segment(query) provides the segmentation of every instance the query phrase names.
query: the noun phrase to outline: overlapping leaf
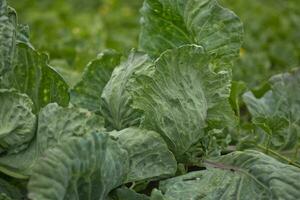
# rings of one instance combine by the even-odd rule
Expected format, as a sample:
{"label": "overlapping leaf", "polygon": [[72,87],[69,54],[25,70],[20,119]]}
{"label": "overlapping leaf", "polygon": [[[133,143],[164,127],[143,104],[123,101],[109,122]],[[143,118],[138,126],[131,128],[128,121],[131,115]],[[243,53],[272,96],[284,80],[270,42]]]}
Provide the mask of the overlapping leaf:
{"label": "overlapping leaf", "polygon": [[118,65],[120,61],[120,55],[114,51],[105,51],[98,56],[98,58],[90,62],[85,69],[82,76],[82,80],[78,83],[75,86],[71,91],[70,96],[71,94],[71,102],[75,105],[79,107],[85,108],[91,111],[100,111],[100,99],[102,91],[106,84],[109,80],[114,67]]}
{"label": "overlapping leaf", "polygon": [[99,133],[94,133],[82,138],[73,138],[48,151],[45,157],[41,159],[34,169],[28,185],[29,194],[29,198],[33,200],[76,199],[94,200],[99,199],[103,200],[108,199],[108,193],[116,187],[122,184],[125,179],[128,168],[128,161],[127,152],[120,147],[118,143],[110,138],[107,134]]}
{"label": "overlapping leaf", "polygon": [[38,126],[36,136],[30,144],[28,148],[21,152],[14,154],[3,156],[0,157],[0,171],[1,171],[14,177],[21,178],[27,178],[31,174],[32,168],[36,162],[39,157],[43,156],[45,151],[50,148],[54,147],[59,142],[64,140],[68,140],[73,137],[80,137],[87,133],[94,131],[103,131],[104,122],[102,118],[84,110],[77,109],[73,108],[64,108],[60,107],[56,104],[50,104],[42,109],[38,117]]}
{"label": "overlapping leaf", "polygon": [[[69,138],[58,145],[54,148],[47,151],[34,168],[29,184],[29,197],[32,199],[70,199],[74,198],[95,199],[107,199],[108,192],[123,183],[135,181],[140,181],[151,180],[169,177],[175,173],[177,166],[175,159],[171,152],[168,150],[167,146],[157,133],[136,128],[129,128],[118,132],[115,131],[108,134],[97,132],[76,138]],[[117,190],[115,193],[116,197],[135,197],[144,198],[147,196],[139,195],[129,190]],[[58,174],[57,178],[51,178]]]}
{"label": "overlapping leaf", "polygon": [[17,153],[22,150],[26,148],[33,137],[34,137],[36,129],[36,116],[32,112],[33,104],[29,97],[25,94],[21,94],[13,90],[0,89],[0,153],[8,154],[12,154]]}
{"label": "overlapping leaf", "polygon": [[204,199],[218,200],[222,199],[226,200],[237,199],[249,200],[256,199],[282,199],[289,200],[298,199],[300,196],[300,186],[299,182],[300,174],[300,169],[292,166],[281,163],[274,159],[260,152],[250,150],[243,152],[235,152],[222,157],[213,161],[207,161],[206,163],[209,168],[206,170],[191,172],[185,175],[166,180],[161,182],[159,188],[163,192],[159,194],[159,191],[155,191],[153,195],[162,197],[155,199],[168,200]]}
{"label": "overlapping leaf", "polygon": [[177,167],[176,161],[172,153],[168,149],[167,145],[163,140],[158,133],[137,128],[128,128],[117,132],[111,132],[111,135],[118,138],[118,140],[122,147],[127,150],[130,162],[129,172],[127,176],[126,182],[131,182],[143,180],[155,180],[168,177],[174,175],[176,171]]}
{"label": "overlapping leaf", "polygon": [[186,44],[197,44],[203,46],[205,50],[215,58],[215,62],[218,60],[223,62],[228,61],[238,56],[242,38],[242,24],[237,16],[229,10],[222,7],[214,0],[146,0],[141,10],[142,16],[141,22],[142,26],[140,37],[140,48],[153,56],[157,56],[165,50],[177,47]]}
{"label": "overlapping leaf", "polygon": [[131,102],[131,98],[126,90],[128,84],[133,74],[142,73],[147,73],[148,69],[151,65],[151,61],[147,55],[143,53],[133,50],[129,56],[128,60],[122,63],[116,68],[115,68],[109,81],[103,90],[101,97],[101,113],[105,118],[108,124],[108,129],[115,129],[120,130],[127,127],[139,124],[139,113],[135,110],[130,107]]}
{"label": "overlapping leaf", "polygon": [[188,151],[191,146],[196,143],[205,136],[204,128],[221,128],[234,122],[234,115],[229,104],[228,99],[230,92],[230,72],[226,71],[215,72],[210,69],[210,65],[211,57],[203,51],[201,47],[192,45],[188,45],[173,50],[169,50],[162,54],[154,64],[155,70],[153,74],[149,75],[136,75],[129,88],[130,93],[133,99],[133,108],[143,111],[144,116],[142,122],[142,127],[159,132],[177,158]]}

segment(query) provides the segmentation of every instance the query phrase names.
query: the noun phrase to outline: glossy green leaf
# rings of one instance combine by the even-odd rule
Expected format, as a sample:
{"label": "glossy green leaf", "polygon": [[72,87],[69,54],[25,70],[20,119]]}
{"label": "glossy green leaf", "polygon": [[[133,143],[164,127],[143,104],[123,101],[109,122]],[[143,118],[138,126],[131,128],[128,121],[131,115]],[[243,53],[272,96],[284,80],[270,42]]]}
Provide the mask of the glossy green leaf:
{"label": "glossy green leaf", "polygon": [[181,156],[188,151],[191,146],[196,143],[205,136],[204,128],[222,128],[234,121],[234,115],[229,103],[228,99],[230,92],[230,77],[231,73],[227,71],[214,72],[210,67],[211,57],[206,54],[200,46],[188,45],[177,49],[165,51],[154,64],[155,72],[151,75],[136,75],[129,89],[133,100],[133,109],[143,110],[142,127],[147,129],[156,131],[161,135],[177,158]]}
{"label": "glossy green leaf", "polygon": [[70,94],[71,98],[71,102],[76,106],[81,107],[87,109],[91,111],[100,111],[100,100],[102,91],[106,84],[109,80],[114,67],[118,65],[120,61],[120,56],[117,52],[113,51],[104,51],[103,53],[99,54],[98,58],[90,62],[86,67],[83,73],[81,81],[75,85]]}
{"label": "glossy green leaf", "polygon": [[33,137],[34,137],[36,129],[36,116],[32,113],[33,103],[27,95],[18,93],[17,91],[13,90],[0,89],[0,153],[13,154],[18,152],[26,148]]}
{"label": "glossy green leaf", "polygon": [[153,131],[150,131],[137,128],[128,128],[122,130],[118,132],[117,131],[111,132],[111,135],[117,138],[122,147],[127,150],[130,162],[129,172],[127,176],[126,182],[131,182],[145,180],[155,180],[168,177],[174,175],[177,168],[177,164],[175,159],[172,153],[168,149],[166,144],[159,134]]}
{"label": "glossy green leaf", "polygon": [[271,88],[261,98],[257,98],[250,92],[245,93],[243,96],[244,101],[253,118],[253,121],[260,129],[256,131],[265,133],[260,137],[264,137],[261,142],[269,147],[280,150],[291,149],[298,144],[300,136],[300,103],[299,105],[300,97],[300,71],[298,68],[297,70],[287,73],[280,74],[272,77],[269,81]]}
{"label": "glossy green leaf", "polygon": [[157,56],[165,50],[177,47],[186,44],[197,44],[203,46],[206,51],[216,59],[221,59],[222,62],[227,61],[231,62],[233,58],[238,57],[242,39],[242,24],[237,16],[231,11],[220,6],[216,0],[146,0],[141,10],[142,16],[141,22],[142,26],[140,37],[140,48],[153,56]]}
{"label": "glossy green leaf", "polygon": [[48,65],[48,58],[45,54],[41,54],[36,51],[25,44],[19,43],[17,50],[17,54],[16,63],[12,71],[7,73],[0,84],[2,88],[14,88],[23,93],[26,93],[32,100],[34,104],[34,112],[36,113],[43,107],[49,103],[56,102],[63,106],[67,106],[69,102],[68,86],[63,79],[53,68]]}
{"label": "glossy green leaf", "polygon": [[[240,152],[238,151],[221,157],[213,161],[206,161],[207,170],[193,172],[167,180],[161,182],[159,187],[162,192],[161,199],[168,200],[204,199],[217,200],[228,200],[241,199],[246,200],[259,199],[263,200],[276,199],[281,199],[290,200],[299,199],[300,195],[300,185],[299,181],[300,175],[300,169],[289,165],[284,164],[260,152],[248,150],[250,151]],[[155,192],[157,196],[159,194]]]}
{"label": "glossy green leaf", "polygon": [[39,157],[43,156],[46,150],[53,147],[58,143],[64,140],[68,140],[72,137],[80,137],[90,132],[97,131],[103,131],[104,122],[102,118],[85,110],[82,110],[74,108],[63,108],[54,103],[50,104],[41,110],[38,117],[38,127],[37,131],[36,136],[30,144],[28,148],[21,152],[14,154],[4,156],[0,157],[0,171],[1,171],[11,176],[19,178],[27,178],[31,174],[32,168],[36,162]]}
{"label": "glossy green leaf", "polygon": [[7,5],[6,0],[0,0],[0,77],[4,75],[12,66],[14,57],[15,56],[16,40],[16,14],[13,10],[9,9]]}
{"label": "glossy green leaf", "polygon": [[128,168],[128,161],[127,152],[120,147],[118,143],[110,138],[109,135],[95,132],[96,133],[88,134],[82,138],[74,138],[60,144],[56,147],[46,152],[45,156],[39,160],[38,164],[34,168],[33,173],[28,184],[29,198],[33,200],[66,200],[71,199],[100,200],[108,199],[108,193],[113,189],[122,184],[125,179]]}
{"label": "glossy green leaf", "polygon": [[105,118],[108,124],[108,129],[113,129],[120,130],[127,127],[139,124],[139,113],[135,110],[130,107],[131,99],[126,89],[129,82],[131,78],[134,74],[141,73],[146,73],[147,69],[151,66],[151,61],[147,55],[143,53],[133,50],[130,54],[127,61],[122,62],[117,68],[115,68],[109,81],[103,90],[101,97],[101,113]]}

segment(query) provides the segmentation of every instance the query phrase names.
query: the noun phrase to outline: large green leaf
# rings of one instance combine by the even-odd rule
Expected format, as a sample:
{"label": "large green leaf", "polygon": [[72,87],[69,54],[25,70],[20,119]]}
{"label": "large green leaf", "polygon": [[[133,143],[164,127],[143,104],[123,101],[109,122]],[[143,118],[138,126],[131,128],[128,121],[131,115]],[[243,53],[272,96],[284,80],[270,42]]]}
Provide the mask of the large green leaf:
{"label": "large green leaf", "polygon": [[124,149],[127,150],[130,162],[129,172],[127,176],[126,182],[131,182],[145,180],[155,180],[168,177],[174,175],[177,168],[177,164],[175,159],[172,153],[168,149],[166,144],[159,134],[153,131],[150,131],[137,128],[129,128],[118,131],[111,132],[111,136],[117,137],[119,142]]}
{"label": "large green leaf", "polygon": [[71,98],[71,102],[75,105],[79,107],[85,108],[91,111],[100,111],[100,100],[103,88],[109,80],[114,67],[118,65],[120,61],[120,55],[114,51],[106,51],[100,54],[99,54],[98,58],[90,62],[85,69],[83,73],[81,81],[75,85],[70,94]]}
{"label": "large green leaf", "polygon": [[19,45],[18,43],[16,63],[13,69],[7,73],[0,84],[1,88],[14,88],[23,93],[26,93],[32,100],[34,104],[34,112],[38,112],[41,108],[48,104],[48,103],[55,102],[63,106],[67,106],[69,102],[68,87],[63,79],[53,68],[48,65],[48,58],[45,54],[41,54],[36,51],[27,45],[28,44],[21,43]]}
{"label": "large green leaf", "polygon": [[36,116],[32,112],[33,104],[29,97],[25,94],[21,94],[13,90],[0,89],[0,153],[10,154],[14,154],[26,148],[33,137],[34,137],[36,129]]}
{"label": "large green leaf", "polygon": [[[239,199],[246,200],[259,199],[264,200],[277,199],[292,200],[300,198],[300,185],[299,181],[300,177],[300,169],[289,165],[284,164],[260,152],[250,150],[243,152],[235,152],[222,157],[213,161],[205,161],[208,168],[207,170],[192,172],[185,175],[166,180],[161,182],[159,187],[163,194],[160,193],[161,199],[168,200],[204,199],[217,200],[230,200]],[[157,191],[153,195],[159,195]]]}
{"label": "large green leaf", "polygon": [[247,107],[251,114],[254,122],[259,129],[255,131],[259,134],[261,140],[256,142],[256,143],[260,142],[262,145],[279,150],[285,150],[292,149],[299,144],[300,132],[300,71],[298,68],[297,70],[287,73],[280,74],[272,77],[269,81],[271,88],[260,98],[256,98],[252,92],[248,92],[243,95],[244,102],[246,103]]}
{"label": "large green leaf", "polygon": [[211,57],[206,54],[201,47],[193,45],[187,45],[177,49],[165,51],[154,64],[155,72],[150,75],[136,75],[129,88],[133,101],[132,107],[143,111],[144,115],[142,122],[144,128],[158,132],[164,139],[173,153],[178,158],[188,151],[191,146],[206,136],[204,128],[223,128],[232,123],[234,118],[234,114],[229,104],[228,99],[230,92],[230,80],[231,73],[227,71],[214,72],[210,67]]}
{"label": "large green leaf", "polygon": [[216,0],[146,0],[141,10],[142,16],[141,22],[142,26],[140,37],[140,48],[153,56],[157,56],[165,50],[187,44],[197,44],[203,46],[206,51],[217,59],[222,59],[222,61],[231,61],[231,59],[238,56],[242,38],[242,24],[237,16],[231,11],[220,6]]}
{"label": "large green leaf", "polygon": [[16,41],[16,23],[17,25],[16,18],[16,14],[13,10],[9,9],[7,5],[6,0],[0,0],[0,77],[5,73],[12,67],[13,61],[15,55]]}
{"label": "large green leaf", "polygon": [[96,115],[86,111],[74,108],[63,108],[58,106],[58,105],[54,103],[50,104],[41,110],[38,117],[38,127],[36,136],[30,144],[28,148],[23,151],[16,154],[12,154],[0,157],[0,171],[12,176],[19,178],[27,178],[31,174],[32,168],[36,162],[39,157],[43,156],[46,150],[53,147],[58,143],[63,140],[67,140],[72,137],[78,137],[82,136],[87,133],[94,131],[103,131],[104,122],[102,118]]}
{"label": "large green leaf", "polygon": [[111,78],[103,90],[101,97],[101,113],[105,118],[108,124],[108,129],[115,129],[119,130],[139,123],[139,113],[135,110],[130,107],[131,101],[130,97],[126,89],[129,82],[133,74],[140,73],[146,73],[147,69],[151,66],[151,62],[149,58],[146,54],[133,50],[130,54],[127,61],[121,63],[121,65],[114,69]]}
{"label": "large green leaf", "polygon": [[28,195],[31,200],[71,200],[75,199],[94,200],[103,200],[108,199],[108,193],[113,189],[122,184],[125,179],[128,168],[128,161],[127,152],[120,147],[118,143],[112,139],[107,134],[97,133],[88,134],[82,138],[74,138],[60,144],[56,148],[50,149],[34,168],[32,176],[30,178],[28,186],[29,193]]}

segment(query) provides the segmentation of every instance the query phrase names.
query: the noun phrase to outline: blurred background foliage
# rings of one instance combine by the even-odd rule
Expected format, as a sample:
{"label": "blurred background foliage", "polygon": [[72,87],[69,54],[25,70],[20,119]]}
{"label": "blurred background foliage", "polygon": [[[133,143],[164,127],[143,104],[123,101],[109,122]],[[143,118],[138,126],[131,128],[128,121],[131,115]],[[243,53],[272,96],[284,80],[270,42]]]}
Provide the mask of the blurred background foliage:
{"label": "blurred background foliage", "polygon": [[253,87],[270,77],[271,75],[286,71],[289,69],[300,66],[300,0],[253,0],[249,1],[241,0],[221,0],[226,6],[234,11],[241,19],[244,24],[244,44],[241,50],[241,58],[236,64],[233,70],[235,79],[244,81]]}
{"label": "blurred background foliage", "polygon": [[130,49],[137,46],[139,27],[139,9],[142,4],[142,0],[83,0],[8,0],[8,3],[17,10],[19,22],[24,24],[28,24],[30,28],[30,39],[36,49],[46,52],[50,55],[52,65],[63,75],[70,85],[74,85],[79,79],[82,70],[89,61],[96,57],[98,53],[107,48],[113,48],[126,55]]}
{"label": "blurred background foliage", "polygon": [[[143,0],[39,0],[8,0],[9,4],[17,10],[20,22],[29,25],[31,30],[31,41],[36,48],[41,51],[48,52],[51,58],[51,63],[56,69],[62,73],[71,86],[79,80],[81,72],[84,67],[91,59],[95,58],[98,53],[107,48],[113,48],[127,56],[129,49],[137,47],[139,28],[139,9],[142,4]],[[231,9],[240,17],[244,24],[245,33],[244,44],[240,52],[241,57],[235,64],[233,71],[235,80],[241,80],[246,82],[248,86],[254,87],[274,74],[296,67],[300,67],[300,4],[299,0],[253,0],[249,1],[241,0],[219,0],[223,5]]]}

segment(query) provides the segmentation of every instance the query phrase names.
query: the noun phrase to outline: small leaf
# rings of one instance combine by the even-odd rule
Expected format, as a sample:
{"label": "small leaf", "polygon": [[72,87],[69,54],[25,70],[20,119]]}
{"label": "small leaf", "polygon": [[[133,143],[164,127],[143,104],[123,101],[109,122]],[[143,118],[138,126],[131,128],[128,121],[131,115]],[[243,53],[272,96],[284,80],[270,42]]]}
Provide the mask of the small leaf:
{"label": "small leaf", "polygon": [[[259,134],[263,133],[270,135],[270,143],[268,147],[278,150],[287,150],[292,149],[297,146],[300,136],[300,103],[299,105],[300,97],[300,70],[298,69],[290,73],[285,73],[274,76],[269,80],[269,89],[263,96],[258,98],[252,93],[248,92],[243,95],[243,99],[248,109],[252,116],[252,122],[261,129],[255,132]],[[269,137],[267,137],[261,142],[266,143]]]}
{"label": "small leaf", "polygon": [[34,49],[34,48],[30,42],[29,39],[29,27],[28,25],[18,24],[17,31],[17,43],[22,43],[26,44],[33,49]]}
{"label": "small leaf", "polygon": [[13,90],[0,89],[0,153],[11,154],[17,153],[21,151],[27,147],[35,134],[36,128],[36,116],[32,113],[33,103],[27,95],[18,93],[17,91]]}
{"label": "small leaf", "polygon": [[125,188],[120,188],[116,189],[113,193],[114,198],[112,199],[117,200],[150,200],[148,196],[141,194],[134,192],[136,191],[123,187]]}
{"label": "small leaf", "polygon": [[109,80],[114,67],[118,65],[120,61],[120,56],[117,52],[113,51],[106,51],[100,54],[99,54],[98,58],[90,62],[86,67],[83,73],[81,81],[74,86],[70,93],[71,98],[71,102],[76,106],[84,108],[94,112],[100,112],[100,99],[102,91],[106,84]]}
{"label": "small leaf", "polygon": [[166,200],[160,190],[156,189],[153,189],[151,193],[151,195],[150,200]]}

